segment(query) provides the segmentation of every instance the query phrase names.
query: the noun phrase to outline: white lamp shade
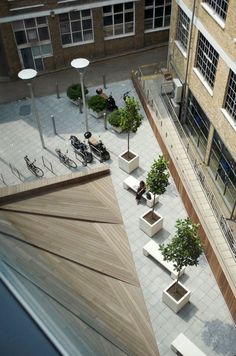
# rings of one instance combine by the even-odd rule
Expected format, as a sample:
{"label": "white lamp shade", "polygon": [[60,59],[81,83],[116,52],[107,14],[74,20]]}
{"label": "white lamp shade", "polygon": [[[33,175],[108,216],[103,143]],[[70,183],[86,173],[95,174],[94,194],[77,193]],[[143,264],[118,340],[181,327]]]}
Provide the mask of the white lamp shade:
{"label": "white lamp shade", "polygon": [[76,69],[82,69],[86,68],[89,64],[90,63],[89,60],[88,60],[84,58],[78,58],[71,61],[71,66],[75,68]]}
{"label": "white lamp shade", "polygon": [[33,69],[25,69],[21,70],[18,74],[18,76],[20,79],[27,80],[34,79],[32,78],[36,77],[37,73],[37,71]]}

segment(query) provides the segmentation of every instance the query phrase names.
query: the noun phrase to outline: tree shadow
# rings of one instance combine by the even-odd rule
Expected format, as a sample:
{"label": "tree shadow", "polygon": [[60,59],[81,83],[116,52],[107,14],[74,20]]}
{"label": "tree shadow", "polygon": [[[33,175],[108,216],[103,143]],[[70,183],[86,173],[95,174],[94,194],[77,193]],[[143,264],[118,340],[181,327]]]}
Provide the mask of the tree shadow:
{"label": "tree shadow", "polygon": [[207,321],[204,326],[204,329],[201,336],[205,344],[214,348],[214,350],[217,354],[225,356],[236,356],[236,328],[232,325],[225,323],[218,319],[216,319],[211,321]]}

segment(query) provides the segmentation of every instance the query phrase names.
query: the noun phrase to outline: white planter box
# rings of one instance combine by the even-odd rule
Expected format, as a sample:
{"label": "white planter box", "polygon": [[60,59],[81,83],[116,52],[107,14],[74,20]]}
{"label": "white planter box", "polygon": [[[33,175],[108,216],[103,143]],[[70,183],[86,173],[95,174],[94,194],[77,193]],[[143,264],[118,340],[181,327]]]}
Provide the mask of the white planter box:
{"label": "white planter box", "polygon": [[98,112],[92,111],[94,110],[89,109],[89,111],[90,115],[94,117],[95,118],[100,119],[98,118],[102,118],[105,116],[103,116],[106,111],[105,110]]}
{"label": "white planter box", "polygon": [[143,231],[150,237],[154,236],[158,231],[162,229],[163,225],[163,217],[156,212],[154,212],[159,218],[155,223],[151,225],[148,221],[144,219],[144,215],[145,216],[150,212],[153,210],[151,209],[141,216],[140,215],[139,222],[139,226],[142,231]]}
{"label": "white planter box", "polygon": [[114,126],[109,124],[110,126],[115,132],[120,133],[122,132],[122,128],[120,127]]}
{"label": "white planter box", "polygon": [[118,160],[119,168],[120,168],[126,172],[126,173],[130,173],[134,170],[139,167],[139,156],[135,153],[131,151],[129,152],[131,153],[136,156],[129,161],[128,162],[125,158],[121,157],[128,151],[126,151],[121,154],[121,155],[118,156]]}
{"label": "white planter box", "polygon": [[186,290],[186,294],[179,300],[178,301],[173,298],[168,292],[168,289],[176,283],[176,280],[164,290],[162,296],[162,301],[168,306],[176,313],[178,313],[179,310],[183,308],[185,304],[187,304],[190,298],[191,293],[182,283],[178,282],[179,285]]}

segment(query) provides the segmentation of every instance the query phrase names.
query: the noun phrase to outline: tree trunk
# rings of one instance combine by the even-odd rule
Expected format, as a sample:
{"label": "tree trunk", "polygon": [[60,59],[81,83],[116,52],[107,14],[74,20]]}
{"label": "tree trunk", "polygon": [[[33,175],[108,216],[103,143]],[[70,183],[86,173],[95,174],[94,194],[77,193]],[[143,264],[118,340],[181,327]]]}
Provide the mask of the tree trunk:
{"label": "tree trunk", "polygon": [[129,141],[130,135],[130,131],[128,131],[128,148],[127,153],[128,151],[128,157],[130,157],[129,152]]}
{"label": "tree trunk", "polygon": [[152,218],[154,218],[154,211],[155,203],[155,199],[156,195],[154,193],[154,198],[152,208]]}
{"label": "tree trunk", "polygon": [[174,290],[176,294],[177,291],[178,283],[180,275],[180,270],[177,275],[177,277],[175,286]]}

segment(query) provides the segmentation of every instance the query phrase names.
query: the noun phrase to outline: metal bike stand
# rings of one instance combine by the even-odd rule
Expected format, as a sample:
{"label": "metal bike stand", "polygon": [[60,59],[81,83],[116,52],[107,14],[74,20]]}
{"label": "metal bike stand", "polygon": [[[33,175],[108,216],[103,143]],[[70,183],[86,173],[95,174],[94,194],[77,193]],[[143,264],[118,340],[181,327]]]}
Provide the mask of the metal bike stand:
{"label": "metal bike stand", "polygon": [[87,166],[87,161],[85,160],[82,161],[80,158],[77,157],[81,155],[75,151],[74,150],[75,156],[75,157],[78,161],[82,163],[83,166]]}
{"label": "metal bike stand", "polygon": [[2,173],[0,173],[0,179],[4,185],[5,184],[7,187],[7,184],[4,179]]}
{"label": "metal bike stand", "polygon": [[53,171],[52,163],[47,160],[47,158],[46,161],[48,161],[48,162],[50,166],[50,167],[46,165],[48,164],[45,163],[45,159],[42,155],[42,158],[43,166],[47,169],[52,173],[55,175],[57,174]]}
{"label": "metal bike stand", "polygon": [[[24,181],[24,177],[19,171],[16,167],[12,166],[11,162],[10,164],[9,162],[9,166],[11,170],[11,171],[19,180],[23,182]],[[22,179],[21,177],[22,175]]]}

